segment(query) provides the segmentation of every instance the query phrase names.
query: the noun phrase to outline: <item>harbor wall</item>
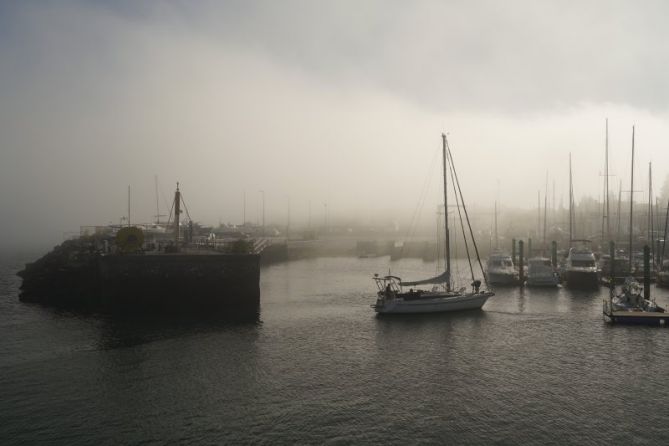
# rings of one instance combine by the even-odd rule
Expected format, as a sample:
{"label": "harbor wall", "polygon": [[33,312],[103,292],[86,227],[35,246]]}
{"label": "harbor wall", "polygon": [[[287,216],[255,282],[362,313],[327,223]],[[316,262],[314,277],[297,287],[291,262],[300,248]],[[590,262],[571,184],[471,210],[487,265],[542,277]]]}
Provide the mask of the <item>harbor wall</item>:
{"label": "harbor wall", "polygon": [[222,311],[228,313],[251,314],[259,312],[259,301],[260,255],[254,254],[189,253],[131,254],[119,254],[105,255],[92,249],[81,240],[65,242],[34,262],[28,264],[18,275],[23,278],[20,297],[21,301],[94,312],[125,312],[129,313],[150,312],[201,312]]}
{"label": "harbor wall", "polygon": [[259,286],[260,271],[258,255],[213,254],[208,255],[167,254],[165,255],[125,256],[103,256],[98,259],[99,290],[98,295],[102,307],[113,309],[132,308],[136,310],[145,310],[158,309],[184,311],[201,311],[224,310],[238,312],[258,310],[260,293]]}

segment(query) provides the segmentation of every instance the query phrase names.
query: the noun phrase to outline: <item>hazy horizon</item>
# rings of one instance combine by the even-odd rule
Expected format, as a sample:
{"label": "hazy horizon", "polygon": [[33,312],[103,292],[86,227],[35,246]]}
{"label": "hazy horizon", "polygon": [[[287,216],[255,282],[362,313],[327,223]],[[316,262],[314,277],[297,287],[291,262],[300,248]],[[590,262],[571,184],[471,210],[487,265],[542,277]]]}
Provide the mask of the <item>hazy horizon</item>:
{"label": "hazy horizon", "polygon": [[323,219],[326,202],[330,219],[356,218],[362,221],[391,212],[410,217],[430,174],[432,184],[424,199],[426,218],[433,218],[439,195],[441,132],[447,132],[468,205],[489,210],[497,198],[506,208],[536,208],[538,190],[543,196],[547,174],[558,203],[568,196],[568,155],[572,153],[576,200],[603,195],[605,119],[609,119],[610,191],[628,190],[632,124],[636,126],[635,186],[637,202],[647,201],[648,165],[652,160],[655,196],[668,189],[669,92],[662,77],[669,63],[663,47],[669,33],[662,21],[669,9],[663,2],[501,2],[225,2],[124,2],[78,1],[48,2],[28,1],[0,5],[0,167],[2,243],[59,242],[63,233],[87,225],[116,223],[127,214],[127,187],[132,187],[132,221],[152,222],[155,212],[154,175],[160,180],[162,214],[178,180],[194,220],[209,224],[242,222],[244,192],[247,196],[247,221],[258,222],[263,190],[268,223],[285,220],[290,206],[291,222],[306,223],[310,202],[314,222]]}

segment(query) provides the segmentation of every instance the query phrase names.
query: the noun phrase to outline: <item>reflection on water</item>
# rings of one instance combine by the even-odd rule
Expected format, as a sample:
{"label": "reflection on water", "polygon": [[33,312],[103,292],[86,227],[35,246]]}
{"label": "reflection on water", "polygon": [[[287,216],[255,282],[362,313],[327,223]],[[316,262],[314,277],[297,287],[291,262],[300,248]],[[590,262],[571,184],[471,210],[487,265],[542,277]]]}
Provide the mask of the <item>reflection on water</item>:
{"label": "reflection on water", "polygon": [[[4,444],[37,443],[277,443],[349,443],[595,444],[666,443],[669,439],[662,416],[669,411],[669,388],[663,384],[669,353],[668,331],[650,327],[607,326],[601,319],[601,300],[609,291],[585,292],[566,289],[499,288],[481,311],[419,315],[376,315],[370,307],[376,296],[371,274],[388,271],[388,258],[306,260],[268,266],[261,273],[261,312],[249,320],[208,317],[116,317],[76,314],[17,303],[15,281],[1,281],[0,345],[1,367],[0,437]],[[415,277],[433,273],[437,265],[404,259],[392,264],[393,273]],[[666,295],[660,294],[657,301],[667,303]]]}
{"label": "reflection on water", "polygon": [[184,315],[174,315],[152,316],[144,315],[138,316],[124,315],[108,316],[101,317],[100,337],[98,346],[102,349],[107,349],[131,347],[159,340],[220,331],[250,326],[255,326],[261,324],[259,312],[254,314],[232,315],[196,315],[192,314]]}

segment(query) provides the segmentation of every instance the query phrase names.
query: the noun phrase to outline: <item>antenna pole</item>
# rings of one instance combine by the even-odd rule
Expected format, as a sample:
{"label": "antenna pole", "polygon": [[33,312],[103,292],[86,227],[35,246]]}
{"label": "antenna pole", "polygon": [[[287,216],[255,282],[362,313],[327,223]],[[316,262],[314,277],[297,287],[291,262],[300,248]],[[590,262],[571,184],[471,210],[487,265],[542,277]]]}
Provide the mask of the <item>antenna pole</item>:
{"label": "antenna pole", "polygon": [[159,203],[158,190],[158,186],[157,175],[154,175],[155,196],[156,202],[156,223],[159,224],[160,222]]}
{"label": "antenna pole", "polygon": [[130,210],[131,206],[130,205],[131,195],[130,184],[128,187],[128,226],[131,226],[131,219],[130,221],[131,214]]}
{"label": "antenna pole", "polygon": [[174,232],[175,240],[175,251],[179,252],[179,237],[180,213],[181,195],[179,189],[179,184],[177,181],[177,188],[175,192],[174,202],[175,222],[175,234]]}

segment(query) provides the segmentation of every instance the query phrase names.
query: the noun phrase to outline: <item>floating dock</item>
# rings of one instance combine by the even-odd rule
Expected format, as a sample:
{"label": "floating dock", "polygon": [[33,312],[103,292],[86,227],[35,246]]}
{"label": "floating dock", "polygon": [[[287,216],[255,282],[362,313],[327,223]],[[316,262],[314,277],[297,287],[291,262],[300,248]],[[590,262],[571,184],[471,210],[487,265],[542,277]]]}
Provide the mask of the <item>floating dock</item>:
{"label": "floating dock", "polygon": [[603,313],[606,320],[611,323],[617,323],[637,325],[666,326],[669,322],[669,313],[663,312],[626,311],[613,311],[607,300],[603,301],[604,308]]}

